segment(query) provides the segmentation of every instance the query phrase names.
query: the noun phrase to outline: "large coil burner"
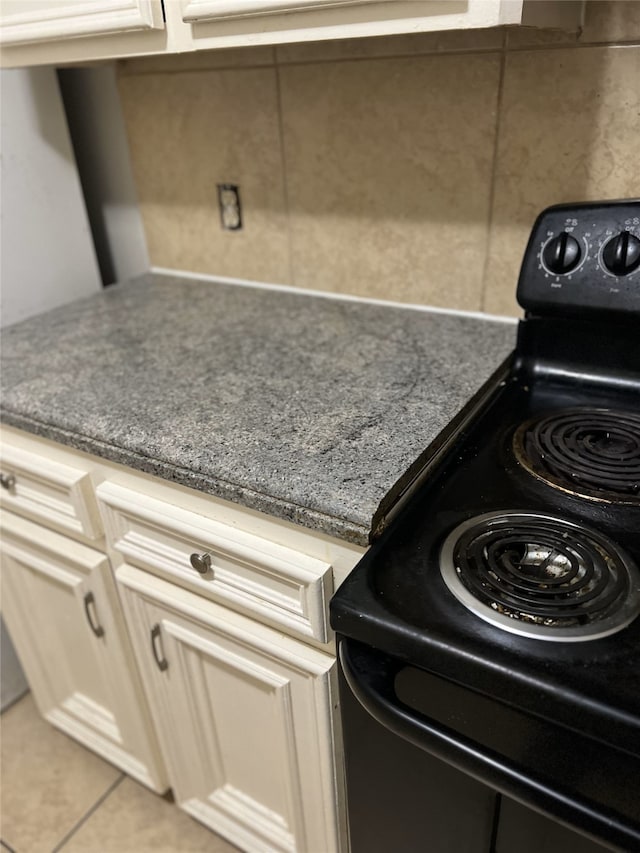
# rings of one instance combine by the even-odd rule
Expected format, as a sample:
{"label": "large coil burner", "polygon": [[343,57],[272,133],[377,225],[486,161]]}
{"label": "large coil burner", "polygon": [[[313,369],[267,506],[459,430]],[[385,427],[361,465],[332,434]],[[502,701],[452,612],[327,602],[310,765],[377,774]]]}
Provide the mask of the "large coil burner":
{"label": "large coil burner", "polygon": [[575,408],[549,414],[526,422],[516,430],[513,441],[514,452],[521,465],[532,474],[553,487],[580,497],[612,503],[640,504],[640,416],[630,412],[610,409]]}
{"label": "large coil burner", "polygon": [[519,635],[554,641],[582,641],[610,635],[626,627],[640,612],[640,574],[629,558],[611,541],[596,531],[547,514],[524,512],[494,512],[467,520],[452,531],[442,546],[440,570],[446,585],[459,601],[478,616],[496,626]]}

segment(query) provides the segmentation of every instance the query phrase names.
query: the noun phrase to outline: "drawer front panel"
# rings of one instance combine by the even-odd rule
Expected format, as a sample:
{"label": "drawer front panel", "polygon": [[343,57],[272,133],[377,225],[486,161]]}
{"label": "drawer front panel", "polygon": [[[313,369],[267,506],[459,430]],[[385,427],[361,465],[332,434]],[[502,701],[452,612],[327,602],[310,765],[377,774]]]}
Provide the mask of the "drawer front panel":
{"label": "drawer front panel", "polygon": [[[316,558],[207,517],[199,515],[110,482],[103,482],[97,492],[108,541],[127,563],[150,571],[194,591],[298,635],[312,638],[322,643],[327,642],[327,604],[332,591],[332,567]],[[192,567],[192,555],[200,570]]]}
{"label": "drawer front panel", "polygon": [[89,473],[81,468],[53,461],[39,454],[3,443],[0,453],[0,469],[1,475],[0,506],[15,513],[39,522],[52,529],[64,533],[82,541],[100,539],[103,533],[100,517]]}

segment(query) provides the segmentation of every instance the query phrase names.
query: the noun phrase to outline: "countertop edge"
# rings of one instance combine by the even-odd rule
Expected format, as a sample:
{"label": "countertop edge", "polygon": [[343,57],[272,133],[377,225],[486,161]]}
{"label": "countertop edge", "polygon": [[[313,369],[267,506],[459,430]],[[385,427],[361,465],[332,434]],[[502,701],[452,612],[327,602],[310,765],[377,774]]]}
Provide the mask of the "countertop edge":
{"label": "countertop edge", "polygon": [[9,426],[101,458],[160,478],[259,512],[359,546],[369,547],[369,529],[362,526],[261,493],[247,487],[210,477],[118,446],[22,415],[0,406],[0,422]]}

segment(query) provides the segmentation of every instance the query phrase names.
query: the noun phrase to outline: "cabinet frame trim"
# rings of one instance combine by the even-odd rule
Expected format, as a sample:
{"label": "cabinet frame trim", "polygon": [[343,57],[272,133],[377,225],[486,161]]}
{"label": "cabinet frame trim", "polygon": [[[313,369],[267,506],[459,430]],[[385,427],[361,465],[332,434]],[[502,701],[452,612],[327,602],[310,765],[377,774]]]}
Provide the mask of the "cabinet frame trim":
{"label": "cabinet frame trim", "polygon": [[86,0],[73,6],[67,5],[18,13],[8,13],[0,18],[0,44],[16,45],[139,30],[162,29],[164,25],[161,6],[157,0]]}

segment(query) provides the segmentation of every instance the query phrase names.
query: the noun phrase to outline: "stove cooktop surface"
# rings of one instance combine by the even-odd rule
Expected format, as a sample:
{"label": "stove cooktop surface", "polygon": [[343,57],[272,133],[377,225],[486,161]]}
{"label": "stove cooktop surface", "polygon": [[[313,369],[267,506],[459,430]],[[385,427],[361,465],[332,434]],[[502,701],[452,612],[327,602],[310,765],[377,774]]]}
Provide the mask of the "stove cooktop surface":
{"label": "stove cooktop surface", "polygon": [[[591,735],[621,749],[640,755],[640,511],[627,492],[614,501],[607,484],[607,499],[589,500],[579,489],[557,488],[527,469],[516,450],[522,425],[595,410],[619,422],[632,423],[619,447],[625,456],[640,437],[634,430],[638,400],[635,392],[563,384],[514,375],[497,391],[489,404],[459,439],[404,512],[372,548],[344,584],[332,605],[335,630],[486,695],[496,696],[509,705]],[[603,457],[610,458],[615,439],[602,441]],[[473,573],[466,583],[461,576],[470,565]],[[632,413],[625,421],[619,413]]]}

